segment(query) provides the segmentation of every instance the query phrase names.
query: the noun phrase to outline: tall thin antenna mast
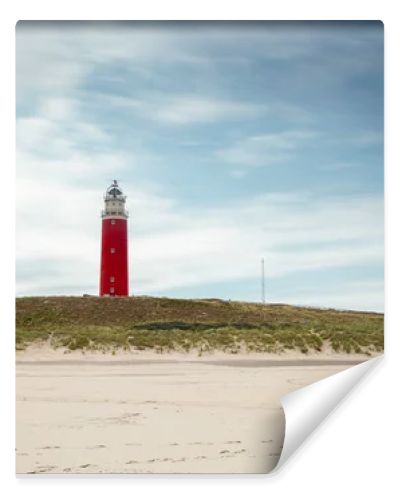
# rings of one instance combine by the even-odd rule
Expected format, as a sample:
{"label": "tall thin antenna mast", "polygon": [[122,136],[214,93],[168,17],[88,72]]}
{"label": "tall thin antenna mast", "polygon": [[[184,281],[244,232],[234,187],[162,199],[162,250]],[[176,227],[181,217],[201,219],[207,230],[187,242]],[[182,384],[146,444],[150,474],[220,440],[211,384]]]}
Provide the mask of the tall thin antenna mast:
{"label": "tall thin antenna mast", "polygon": [[265,273],[264,262],[264,258],[262,258],[261,261],[261,295],[262,303],[265,304]]}

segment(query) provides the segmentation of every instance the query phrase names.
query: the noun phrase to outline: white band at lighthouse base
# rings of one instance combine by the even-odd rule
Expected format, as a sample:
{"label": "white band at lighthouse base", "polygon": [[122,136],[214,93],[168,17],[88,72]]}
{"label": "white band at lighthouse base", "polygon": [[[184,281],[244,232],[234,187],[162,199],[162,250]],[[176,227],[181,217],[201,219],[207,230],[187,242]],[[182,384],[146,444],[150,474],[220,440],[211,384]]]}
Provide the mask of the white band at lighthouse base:
{"label": "white band at lighthouse base", "polygon": [[107,216],[102,216],[100,217],[104,220],[111,219],[119,219],[126,220],[129,218],[125,216],[109,215],[105,215]]}
{"label": "white band at lighthouse base", "polygon": [[303,442],[334,409],[340,402],[366,374],[376,366],[383,358],[383,356],[379,356],[315,383],[285,395],[281,400],[285,416],[285,437],[282,452],[278,463],[274,471],[283,465],[288,459],[300,446]]}

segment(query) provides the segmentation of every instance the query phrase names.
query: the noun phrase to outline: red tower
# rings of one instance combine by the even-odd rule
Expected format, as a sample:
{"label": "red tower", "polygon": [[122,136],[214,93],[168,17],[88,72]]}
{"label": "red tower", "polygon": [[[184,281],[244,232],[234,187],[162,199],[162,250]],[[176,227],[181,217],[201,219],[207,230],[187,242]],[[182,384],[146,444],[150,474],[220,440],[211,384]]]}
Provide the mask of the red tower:
{"label": "red tower", "polygon": [[126,197],[120,189],[116,180],[114,180],[112,185],[108,188],[104,197],[105,207],[102,211],[102,231],[101,254],[100,287],[100,296],[125,296],[129,295],[128,273],[128,248],[127,225],[128,213],[125,208]]}

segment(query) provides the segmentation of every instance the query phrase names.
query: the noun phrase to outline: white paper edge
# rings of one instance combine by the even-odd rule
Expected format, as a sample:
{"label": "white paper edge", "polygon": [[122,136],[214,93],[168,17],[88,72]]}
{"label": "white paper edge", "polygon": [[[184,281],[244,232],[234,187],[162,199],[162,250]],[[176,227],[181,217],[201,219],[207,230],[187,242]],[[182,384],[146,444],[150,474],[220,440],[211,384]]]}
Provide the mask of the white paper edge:
{"label": "white paper edge", "polygon": [[364,376],[382,360],[384,356],[379,356],[312,384],[283,396],[281,402],[285,417],[285,436],[281,456],[276,466],[272,472],[276,472],[286,462],[308,437],[323,421]]}

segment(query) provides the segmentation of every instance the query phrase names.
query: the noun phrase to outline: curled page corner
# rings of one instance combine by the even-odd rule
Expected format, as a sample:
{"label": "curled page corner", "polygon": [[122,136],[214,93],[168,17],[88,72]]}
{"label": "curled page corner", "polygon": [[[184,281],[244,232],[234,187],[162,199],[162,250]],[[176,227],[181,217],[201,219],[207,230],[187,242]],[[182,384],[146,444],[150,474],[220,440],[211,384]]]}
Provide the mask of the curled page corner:
{"label": "curled page corner", "polygon": [[281,456],[273,472],[275,472],[285,464],[289,458],[318,426],[334,409],[359,381],[384,358],[380,356],[364,362],[305,387],[287,394],[281,398],[281,403],[284,411],[285,419],[285,436]]}

